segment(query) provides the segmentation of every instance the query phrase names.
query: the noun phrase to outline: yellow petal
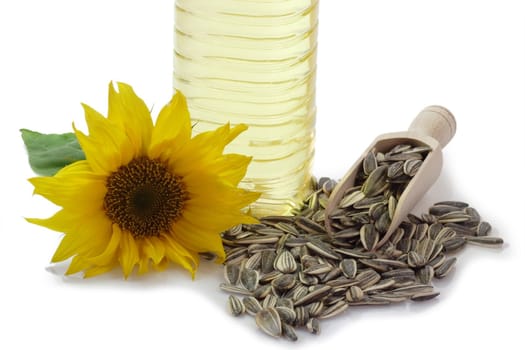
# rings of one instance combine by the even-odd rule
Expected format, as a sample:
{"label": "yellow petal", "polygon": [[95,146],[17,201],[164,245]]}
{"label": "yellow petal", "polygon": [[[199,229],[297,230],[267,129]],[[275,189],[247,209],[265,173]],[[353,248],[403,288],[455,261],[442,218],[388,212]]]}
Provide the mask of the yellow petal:
{"label": "yellow petal", "polygon": [[229,144],[232,141],[240,134],[248,129],[248,126],[245,124],[238,124],[240,125],[236,125],[233,129],[230,129],[227,137],[225,141],[227,143],[225,144]]}
{"label": "yellow petal", "polygon": [[190,272],[193,279],[194,277],[196,268],[198,267],[198,257],[196,253],[192,253],[174,239],[169,235],[166,234],[161,236],[165,243],[166,253],[166,257],[173,262],[181,266]]}
{"label": "yellow petal", "polygon": [[55,253],[52,258],[52,262],[56,262],[65,260],[74,255],[89,255],[100,254],[105,248],[109,242],[111,229],[111,223],[104,213],[100,213],[87,218],[79,219],[79,223],[77,228],[64,236]]}
{"label": "yellow petal", "polygon": [[150,112],[143,100],[136,95],[131,86],[118,82],[117,85],[119,92],[116,91],[112,83],[109,86],[108,115],[108,119],[114,121],[124,129],[133,147],[133,157],[145,154],[150,144],[153,125]]}
{"label": "yellow petal", "polygon": [[94,174],[90,171],[86,171],[87,161],[78,161],[64,168],[52,177],[38,177],[29,179],[29,182],[35,187],[34,194],[38,194],[43,196],[57,205],[67,208],[73,208],[80,213],[91,212],[94,210],[101,210],[104,197],[106,193],[105,178],[104,176]]}
{"label": "yellow petal", "polygon": [[109,266],[93,267],[89,269],[84,272],[84,278],[88,278],[96,276],[110,271],[115,267],[116,263],[116,261],[113,265]]}
{"label": "yellow petal", "polygon": [[199,172],[204,170],[218,158],[222,156],[222,153],[226,145],[230,142],[239,134],[246,129],[246,125],[239,125],[231,130],[229,123],[212,131],[204,132],[194,137],[181,148],[180,151],[173,155],[172,163],[173,171],[182,176],[195,172]]}
{"label": "yellow petal", "polygon": [[27,221],[34,224],[39,225],[58,232],[73,232],[77,231],[81,221],[82,216],[75,212],[73,212],[62,209],[56,213],[51,217],[46,219],[34,218],[26,218]]}
{"label": "yellow petal", "polygon": [[170,102],[163,107],[156,121],[152,136],[151,145],[148,154],[150,158],[154,159],[158,158],[165,159],[178,150],[178,148],[185,144],[190,140],[191,134],[191,126],[190,117],[185,96],[181,93],[177,91],[173,96]]}
{"label": "yellow petal", "polygon": [[80,235],[66,234],[61,241],[50,262],[58,262],[66,260],[74,255],[78,254],[79,250],[87,244],[89,243],[89,237]]}
{"label": "yellow petal", "polygon": [[190,199],[185,205],[195,208],[206,208],[224,213],[230,212],[234,213],[248,205],[259,197],[261,193],[251,192],[231,186],[228,182],[223,181],[218,174],[208,173],[214,169],[209,169],[199,172],[193,172],[182,179],[186,186]]}
{"label": "yellow petal", "polygon": [[138,265],[139,265],[138,272],[139,275],[147,273],[149,269],[149,264],[150,260],[149,259],[145,257],[141,257],[139,260]]}
{"label": "yellow petal", "polygon": [[169,260],[167,258],[163,258],[158,264],[153,264],[153,268],[157,271],[164,271],[167,267],[169,263]]}
{"label": "yellow petal", "polygon": [[68,275],[75,274],[92,266],[86,262],[82,257],[77,255],[77,256],[73,257],[73,258],[65,274]]}
{"label": "yellow petal", "polygon": [[117,157],[119,157],[118,151],[110,146],[106,150],[105,143],[89,137],[84,134],[73,126],[77,139],[86,157],[86,161],[91,165],[94,173],[102,174],[106,175],[116,170],[120,162]]}
{"label": "yellow petal", "polygon": [[253,158],[237,154],[226,154],[217,160],[212,166],[215,172],[220,176],[222,180],[233,186],[237,186],[244,177],[246,173],[248,166],[252,159]]}
{"label": "yellow petal", "polygon": [[165,252],[164,243],[156,237],[143,238],[141,244],[143,255],[152,260],[154,264],[159,264],[165,256]]}
{"label": "yellow petal", "polygon": [[188,250],[198,252],[212,252],[216,254],[219,261],[223,261],[225,257],[225,253],[220,234],[223,231],[217,230],[214,231],[200,230],[191,223],[181,218],[175,226],[173,234],[174,240],[178,242]]}
{"label": "yellow petal", "polygon": [[86,259],[87,263],[98,266],[103,266],[108,265],[115,261],[115,257],[117,249],[120,245],[121,237],[121,230],[117,230],[113,229],[111,235],[109,242],[104,250],[101,254]]}
{"label": "yellow petal", "polygon": [[102,177],[84,176],[78,174],[69,176],[62,175],[50,177],[37,177],[28,180],[35,188],[33,193],[43,196],[55,204],[65,208],[74,208],[77,213],[89,213],[102,210],[102,206],[104,201],[104,197],[106,193],[105,178]]}
{"label": "yellow petal", "polygon": [[[123,231],[121,234],[120,246],[119,255],[119,261],[126,279],[129,276],[133,270],[134,266],[138,263],[139,259],[139,252],[134,238],[129,232]],[[113,225],[113,231],[120,231],[119,225]]]}

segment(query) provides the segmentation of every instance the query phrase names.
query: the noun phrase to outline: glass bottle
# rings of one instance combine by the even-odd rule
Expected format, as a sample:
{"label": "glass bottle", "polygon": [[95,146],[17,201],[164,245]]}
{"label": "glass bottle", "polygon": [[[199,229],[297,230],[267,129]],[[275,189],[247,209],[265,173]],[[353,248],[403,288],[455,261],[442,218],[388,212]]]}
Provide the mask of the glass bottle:
{"label": "glass bottle", "polygon": [[301,203],[310,190],[312,161],[314,152],[316,58],[318,18],[318,0],[176,0],[175,9],[174,68],[174,88],[182,91],[187,97],[195,133],[206,131],[229,122],[233,125],[244,123],[250,127],[229,145],[225,152],[242,154],[254,157],[240,186],[247,189],[262,192],[261,198],[250,207],[251,213],[256,216],[287,214]]}

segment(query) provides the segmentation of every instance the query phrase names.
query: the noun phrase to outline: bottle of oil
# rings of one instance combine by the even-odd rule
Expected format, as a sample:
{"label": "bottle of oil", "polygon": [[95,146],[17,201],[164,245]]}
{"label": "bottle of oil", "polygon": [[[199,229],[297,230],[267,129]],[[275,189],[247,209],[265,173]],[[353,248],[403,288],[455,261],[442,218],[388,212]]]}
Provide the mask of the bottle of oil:
{"label": "bottle of oil", "polygon": [[175,13],[174,87],[180,90],[187,96],[195,133],[213,129],[229,121],[233,125],[244,123],[250,127],[227,147],[226,152],[254,156],[241,187],[262,192],[262,196],[250,209],[253,215],[258,216],[287,214],[301,203],[310,190],[311,167],[314,150],[316,57],[318,13],[318,0],[176,0]]}

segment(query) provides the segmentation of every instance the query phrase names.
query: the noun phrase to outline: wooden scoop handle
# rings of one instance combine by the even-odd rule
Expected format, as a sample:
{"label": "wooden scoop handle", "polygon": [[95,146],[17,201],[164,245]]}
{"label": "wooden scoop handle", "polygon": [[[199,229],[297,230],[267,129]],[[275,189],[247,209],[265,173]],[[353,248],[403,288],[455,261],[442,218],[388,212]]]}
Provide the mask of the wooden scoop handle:
{"label": "wooden scoop handle", "polygon": [[439,106],[428,106],[421,111],[412,122],[409,128],[409,131],[416,132],[417,134],[429,136],[437,140],[443,149],[446,146],[454,135],[456,131],[456,122],[454,117],[450,111],[443,107]]}

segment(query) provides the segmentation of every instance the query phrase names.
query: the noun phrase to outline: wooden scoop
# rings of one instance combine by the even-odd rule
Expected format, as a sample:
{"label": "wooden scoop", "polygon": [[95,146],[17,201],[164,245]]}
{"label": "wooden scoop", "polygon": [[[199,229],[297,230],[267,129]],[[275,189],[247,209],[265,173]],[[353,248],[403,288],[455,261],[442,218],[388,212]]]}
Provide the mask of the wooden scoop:
{"label": "wooden scoop", "polygon": [[399,199],[388,230],[375,247],[378,248],[385,243],[422,197],[438,178],[442,167],[442,150],[448,143],[454,135],[456,130],[456,121],[452,114],[442,106],[429,106],[422,110],[411,123],[408,131],[384,134],[377,137],[350,169],[334,189],[329,198],[325,214],[325,222],[327,233],[331,236],[334,232],[330,215],[336,210],[347,189],[354,186],[356,174],[362,169],[362,161],[370,151],[379,152],[387,152],[398,144],[409,143],[416,146],[427,146],[431,149],[415,176],[409,182]]}

